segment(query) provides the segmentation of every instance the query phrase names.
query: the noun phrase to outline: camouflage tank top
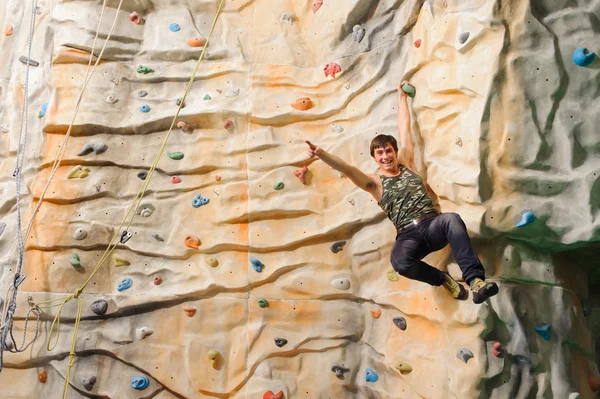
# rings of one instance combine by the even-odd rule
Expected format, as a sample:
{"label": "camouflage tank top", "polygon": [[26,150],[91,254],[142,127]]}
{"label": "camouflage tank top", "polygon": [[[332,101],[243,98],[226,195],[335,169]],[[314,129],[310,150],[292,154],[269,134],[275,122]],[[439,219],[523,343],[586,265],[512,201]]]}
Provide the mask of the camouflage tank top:
{"label": "camouflage tank top", "polygon": [[426,189],[421,178],[417,174],[400,164],[401,171],[398,176],[391,177],[380,175],[382,182],[382,197],[378,204],[398,229],[411,222],[415,219],[427,213],[436,211],[433,202]]}

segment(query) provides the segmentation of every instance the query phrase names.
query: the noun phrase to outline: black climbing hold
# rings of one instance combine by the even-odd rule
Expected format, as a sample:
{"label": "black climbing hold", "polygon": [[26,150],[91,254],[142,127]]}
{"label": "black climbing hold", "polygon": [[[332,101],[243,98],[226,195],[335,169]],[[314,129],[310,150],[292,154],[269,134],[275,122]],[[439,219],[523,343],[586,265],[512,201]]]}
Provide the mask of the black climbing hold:
{"label": "black climbing hold", "polygon": [[81,379],[82,384],[87,391],[91,391],[96,382],[96,377],[94,376],[90,376],[92,377],[85,377]]}
{"label": "black climbing hold", "polygon": [[148,172],[146,171],[142,171],[138,173],[137,176],[139,178],[142,180],[145,180],[147,176]]}
{"label": "black climbing hold", "polygon": [[90,153],[95,152],[96,155],[104,153],[107,149],[108,148],[106,144],[101,142],[96,142],[92,143],[88,143],[84,145],[82,149],[77,155],[80,156],[84,156],[90,154]]}
{"label": "black climbing hold", "polygon": [[337,378],[342,379],[344,378],[344,373],[348,372],[351,370],[349,369],[338,365],[334,365],[331,370],[335,373]]}
{"label": "black climbing hold", "polygon": [[331,244],[330,249],[333,253],[337,253],[341,251],[345,245],[346,243],[346,241],[340,240],[342,241],[337,241]]}
{"label": "black climbing hold", "polygon": [[467,363],[469,359],[473,358],[474,357],[472,351],[467,348],[461,348],[457,353],[457,357],[465,363]]}
{"label": "black climbing hold", "polygon": [[148,92],[144,90],[139,90],[141,91],[137,91],[139,92],[137,93],[139,97],[143,97],[147,96]]}
{"label": "black climbing hold", "polygon": [[468,32],[464,32],[459,35],[459,40],[460,44],[464,44],[468,39],[470,35],[470,33]]}
{"label": "black climbing hold", "polygon": [[160,242],[164,242],[164,238],[157,233],[152,233],[152,237],[158,241]]}
{"label": "black climbing hold", "polygon": [[[176,99],[176,105],[179,106],[180,106],[183,99],[184,98],[180,97]],[[185,106],[185,102],[182,107],[180,108],[184,108]]]}
{"label": "black climbing hold", "polygon": [[276,346],[281,347],[285,346],[288,342],[286,339],[282,338],[276,338],[274,339]]}
{"label": "black climbing hold", "polygon": [[133,235],[125,230],[124,230],[121,235],[120,242],[121,244],[125,244],[132,236]]}
{"label": "black climbing hold", "polygon": [[393,318],[393,321],[396,326],[402,330],[406,330],[407,326],[407,324],[406,320],[402,317],[397,317]]}
{"label": "black climbing hold", "polygon": [[103,299],[100,299],[95,301],[91,304],[91,308],[92,312],[98,315],[103,315],[107,312],[108,305],[107,301]]}
{"label": "black climbing hold", "polygon": [[[35,61],[36,60],[29,59],[29,65],[35,67],[39,66],[39,62]],[[28,59],[25,55],[19,57],[19,61],[27,65],[27,61]]]}

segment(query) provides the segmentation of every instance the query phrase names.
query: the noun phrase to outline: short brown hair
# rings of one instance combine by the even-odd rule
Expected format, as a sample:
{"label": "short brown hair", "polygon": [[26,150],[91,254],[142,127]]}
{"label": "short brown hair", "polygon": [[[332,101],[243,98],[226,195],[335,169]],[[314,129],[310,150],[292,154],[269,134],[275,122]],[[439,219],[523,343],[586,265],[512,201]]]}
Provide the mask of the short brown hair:
{"label": "short brown hair", "polygon": [[396,139],[390,135],[380,134],[373,139],[370,145],[370,153],[373,158],[375,149],[380,148],[386,148],[387,144],[391,144],[396,153],[398,153],[398,148]]}

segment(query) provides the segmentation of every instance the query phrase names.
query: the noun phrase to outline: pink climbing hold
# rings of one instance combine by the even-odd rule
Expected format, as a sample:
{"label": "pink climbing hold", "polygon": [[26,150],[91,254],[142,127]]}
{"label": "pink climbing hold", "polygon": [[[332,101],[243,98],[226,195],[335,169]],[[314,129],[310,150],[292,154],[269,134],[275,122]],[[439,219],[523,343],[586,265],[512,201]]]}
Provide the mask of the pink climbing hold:
{"label": "pink climbing hold", "polygon": [[226,120],[224,124],[224,128],[227,129],[228,129],[233,126],[233,122],[230,120]]}
{"label": "pink climbing hold", "polygon": [[177,176],[172,176],[171,180],[172,184],[177,184],[181,182],[181,178],[180,178]]}
{"label": "pink climbing hold", "polygon": [[320,8],[323,4],[323,0],[316,0],[313,2],[312,9],[313,13],[316,13]]}
{"label": "pink climbing hold", "polygon": [[333,62],[331,62],[324,67],[324,72],[326,77],[331,76],[335,78],[336,73],[340,73],[341,72],[341,68],[337,63]]}
{"label": "pink climbing hold", "polygon": [[273,393],[270,389],[269,391],[266,391],[263,395],[263,399],[282,399],[283,397],[283,391],[280,390],[277,394]]}
{"label": "pink climbing hold", "polygon": [[142,22],[142,18],[140,16],[137,12],[133,11],[128,17],[130,21],[131,21],[137,25],[138,25]]}
{"label": "pink climbing hold", "polygon": [[162,282],[163,281],[161,276],[156,276],[154,279],[154,285],[160,285]]}
{"label": "pink climbing hold", "polygon": [[190,124],[187,123],[183,121],[179,121],[177,124],[177,127],[184,131],[186,131],[190,129]]}
{"label": "pink climbing hold", "polygon": [[421,39],[417,39],[414,43],[414,45],[417,49],[418,48],[421,46]]}
{"label": "pink climbing hold", "polygon": [[500,342],[495,342],[492,347],[491,350],[492,354],[497,357],[499,357],[501,356],[503,352],[503,348]]}
{"label": "pink climbing hold", "polygon": [[302,169],[294,170],[294,175],[299,178],[300,182],[304,185],[306,185],[305,176],[305,175],[308,170],[307,166],[303,166],[303,168]]}

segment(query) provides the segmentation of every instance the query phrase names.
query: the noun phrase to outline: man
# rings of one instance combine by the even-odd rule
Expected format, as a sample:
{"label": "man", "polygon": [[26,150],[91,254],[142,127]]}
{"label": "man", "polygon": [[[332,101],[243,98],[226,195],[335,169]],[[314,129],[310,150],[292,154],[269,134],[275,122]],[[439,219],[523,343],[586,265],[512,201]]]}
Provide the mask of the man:
{"label": "man", "polygon": [[471,287],[474,303],[479,304],[499,292],[495,282],[485,282],[485,270],[473,249],[464,223],[458,214],[437,212],[414,163],[414,148],[410,131],[410,118],[407,95],[401,88],[404,84],[410,84],[405,81],[398,86],[399,98],[398,122],[401,148],[399,153],[396,140],[393,136],[379,135],[372,140],[370,147],[370,153],[379,166],[379,175],[363,173],[357,168],[307,141],[309,157],[317,156],[330,166],[348,176],[357,186],[371,194],[397,228],[396,241],[391,253],[391,262],[394,269],[403,276],[435,286],[442,286],[450,292],[453,298],[462,300],[466,295],[466,289],[448,274],[420,260],[430,253],[442,249],[449,243],[462,272],[464,281]]}

